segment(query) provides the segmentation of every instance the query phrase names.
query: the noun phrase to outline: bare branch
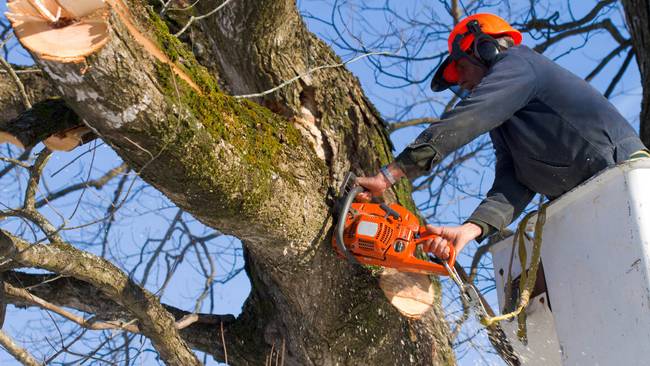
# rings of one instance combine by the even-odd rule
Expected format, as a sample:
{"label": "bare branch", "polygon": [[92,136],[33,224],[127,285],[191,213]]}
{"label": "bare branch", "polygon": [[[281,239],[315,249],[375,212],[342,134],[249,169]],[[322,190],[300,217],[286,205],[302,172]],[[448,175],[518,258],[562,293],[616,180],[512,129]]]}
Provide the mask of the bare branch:
{"label": "bare branch", "polygon": [[128,166],[124,162],[121,165],[108,171],[108,172],[98,179],[91,180],[81,183],[68,186],[56,192],[51,193],[46,197],[36,202],[35,203],[35,208],[39,208],[71,193],[87,188],[94,188],[99,190],[110,181],[119,175],[123,174],[128,170]]}
{"label": "bare branch", "polygon": [[208,13],[197,17],[193,16],[192,15],[189,21],[188,21],[184,27],[175,34],[176,37],[180,37],[190,26],[194,21],[203,19],[208,17],[214,14],[230,2],[233,0],[225,0],[225,1],[213,10],[209,12]]}
{"label": "bare branch", "polygon": [[233,96],[238,99],[245,98],[250,98],[261,97],[272,93],[300,79],[304,78],[309,75],[317,71],[328,69],[338,68],[343,67],[346,65],[371,56],[384,55],[388,55],[393,53],[391,52],[370,52],[355,57],[344,62],[335,64],[324,65],[313,68],[301,74],[290,79],[285,81],[277,86],[268,90],[258,93],[249,94],[243,95],[239,95]]}
{"label": "bare branch", "polygon": [[42,364],[36,361],[33,356],[29,354],[26,350],[15,343],[7,334],[0,330],[0,345],[8,351],[16,360],[20,361],[23,365],[30,366],[42,366]]}
{"label": "bare branch", "polygon": [[440,120],[436,118],[425,117],[423,118],[419,118],[398,122],[392,123],[387,126],[389,132],[393,132],[400,129],[420,125],[430,125],[428,124],[439,122]]}
{"label": "bare branch", "polygon": [[590,82],[597,74],[601,72],[608,63],[616,56],[625,49],[631,46],[631,42],[629,39],[628,42],[621,44],[601,60],[601,61],[585,78],[586,81]]}
{"label": "bare branch", "polygon": [[0,62],[5,70],[11,77],[17,88],[21,97],[25,109],[31,109],[32,105],[26,92],[25,87],[13,68],[5,58],[0,56]]}
{"label": "bare branch", "polygon": [[21,289],[5,283],[4,289],[6,294],[13,297],[38,306],[42,308],[53,312],[87,329],[94,330],[98,330],[119,329],[128,331],[134,333],[139,333],[139,329],[132,321],[128,322],[110,321],[93,321],[92,319],[88,320],[83,318],[32,294],[28,290]]}
{"label": "bare branch", "polygon": [[24,266],[41,268],[65,275],[74,277],[89,283],[98,288],[104,293],[126,307],[138,320],[140,329],[152,342],[164,361],[172,365],[200,365],[199,361],[181,338],[176,328],[172,317],[152,294],[137,285],[120,270],[108,261],[77,249],[68,244],[61,242],[56,242],[48,245],[40,244],[30,245],[22,240],[0,230],[0,252],[8,253],[13,252],[12,260]]}
{"label": "bare branch", "polygon": [[612,80],[605,92],[604,95],[608,99],[616,86],[623,76],[626,70],[635,54],[634,49],[630,49],[624,61],[619,70]]}

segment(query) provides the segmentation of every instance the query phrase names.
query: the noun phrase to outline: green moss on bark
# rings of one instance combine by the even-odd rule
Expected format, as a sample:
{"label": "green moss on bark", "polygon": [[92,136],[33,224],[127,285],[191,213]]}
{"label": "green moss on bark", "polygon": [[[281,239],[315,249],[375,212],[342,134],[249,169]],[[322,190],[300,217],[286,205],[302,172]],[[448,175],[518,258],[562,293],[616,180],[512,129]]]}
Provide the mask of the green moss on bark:
{"label": "green moss on bark", "polygon": [[[192,114],[186,117],[181,110],[177,116],[168,116],[170,122],[175,119],[177,124],[186,125],[198,121],[215,140],[224,142],[236,151],[222,159],[242,159],[248,168],[245,176],[238,176],[233,172],[225,173],[229,176],[221,176],[219,181],[210,184],[230,185],[230,188],[223,186],[226,192],[231,191],[233,195],[242,195],[245,212],[249,209],[254,210],[261,200],[272,196],[271,187],[272,180],[276,175],[292,183],[293,177],[279,168],[277,163],[286,160],[287,151],[293,149],[301,149],[304,143],[300,131],[288,120],[253,102],[243,99],[236,99],[221,92],[218,87],[217,80],[202,66],[196,60],[186,45],[170,34],[166,24],[158,15],[150,11],[149,18],[158,46],[172,61],[198,85],[200,92],[194,89],[174,73],[170,65],[160,62],[156,63],[156,76],[159,87],[170,103]],[[162,138],[171,143],[196,145],[199,150],[203,148],[194,141],[196,130],[192,128],[174,128],[170,126],[158,126]],[[209,157],[212,151],[203,151],[206,157],[193,156],[187,161],[194,171],[189,173],[203,173],[213,171],[213,160]]]}

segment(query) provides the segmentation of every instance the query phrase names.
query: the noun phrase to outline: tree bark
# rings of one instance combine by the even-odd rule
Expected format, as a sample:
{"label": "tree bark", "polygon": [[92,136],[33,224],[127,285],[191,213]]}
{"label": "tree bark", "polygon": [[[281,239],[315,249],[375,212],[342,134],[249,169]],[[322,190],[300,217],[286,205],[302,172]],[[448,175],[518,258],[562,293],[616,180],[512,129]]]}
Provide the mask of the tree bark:
{"label": "tree bark", "polygon": [[[7,73],[0,73],[0,109],[2,112],[0,115],[0,124],[12,120],[25,111],[25,107],[21,99],[16,85]],[[45,99],[61,95],[55,90],[54,86],[42,72],[36,71],[26,73],[21,73],[17,75],[24,86],[28,97],[32,104]]]}
{"label": "tree bark", "polygon": [[[240,238],[246,249],[246,267],[253,289],[242,314],[232,326],[251,355],[247,358],[229,359],[231,365],[259,365],[259,360],[281,344],[286,345],[285,365],[354,365],[454,364],[454,357],[448,342],[448,331],[439,302],[432,312],[419,321],[408,321],[389,305],[369,270],[352,267],[335,256],[331,247],[332,211],[335,191],[347,170],[371,174],[392,158],[390,144],[381,118],[363,94],[357,79],[342,67],[317,72],[257,101],[271,110],[244,99],[235,99],[219,89],[219,84],[232,94],[260,92],[317,66],[341,63],[328,47],[306,30],[292,0],[235,1],[202,23],[197,31],[203,43],[201,59],[217,60],[210,74],[176,38],[170,35],[166,24],[140,2],[112,0],[109,19],[111,38],[100,51],[87,57],[84,67],[36,59],[72,109],[144,179],[205,224]],[[409,186],[402,182],[392,194],[413,209]],[[140,35],[150,39],[169,59],[158,57],[143,45]],[[200,1],[199,11],[214,7],[215,2]]]}
{"label": "tree bark", "polygon": [[631,35],[635,51],[637,62],[641,76],[641,83],[643,91],[640,120],[640,136],[646,147],[650,147],[650,1],[646,0],[622,0],[625,11],[626,19]]}

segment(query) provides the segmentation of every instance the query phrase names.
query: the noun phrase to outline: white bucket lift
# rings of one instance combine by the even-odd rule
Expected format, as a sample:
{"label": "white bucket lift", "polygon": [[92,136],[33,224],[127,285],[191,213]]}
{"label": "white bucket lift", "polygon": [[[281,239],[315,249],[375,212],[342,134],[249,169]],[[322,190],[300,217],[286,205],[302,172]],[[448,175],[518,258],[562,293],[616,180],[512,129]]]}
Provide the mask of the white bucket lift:
{"label": "white bucket lift", "polygon": [[[527,311],[527,326],[528,344],[524,345],[516,336],[517,320],[501,323],[523,365],[607,366],[650,365],[650,159],[640,159],[610,168],[559,198],[548,207],[541,249],[543,272],[538,275],[545,280],[546,290],[532,295]],[[510,266],[513,236],[498,243],[491,248],[500,310],[504,308],[504,288]],[[511,272],[513,280],[521,273],[516,247]],[[528,261],[532,253],[532,243],[528,242]],[[528,222],[534,226],[536,216]]]}

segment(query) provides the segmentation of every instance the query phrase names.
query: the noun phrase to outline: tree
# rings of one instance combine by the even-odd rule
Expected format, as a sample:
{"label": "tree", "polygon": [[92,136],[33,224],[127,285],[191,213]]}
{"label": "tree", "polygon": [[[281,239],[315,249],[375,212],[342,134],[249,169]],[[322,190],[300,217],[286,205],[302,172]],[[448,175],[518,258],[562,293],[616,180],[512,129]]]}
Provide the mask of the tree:
{"label": "tree", "polygon": [[[191,29],[196,47],[202,47],[201,59],[214,61],[207,70],[169,30],[158,14],[139,2],[109,1],[100,20],[107,23],[105,46],[86,56],[83,64],[60,63],[35,49],[31,54],[70,108],[140,176],[202,222],[241,239],[245,244],[246,267],[254,287],[243,314],[236,320],[224,320],[226,340],[233,364],[261,364],[274,343],[286,345],[285,364],[361,363],[382,364],[425,363],[448,364],[454,360],[446,340],[446,327],[439,307],[424,319],[410,323],[387,304],[370,272],[352,267],[335,257],[327,235],[332,226],[331,210],[335,189],[348,169],[370,172],[390,159],[390,146],[380,117],[364,96],[355,78],[340,66],[309,75],[273,94],[257,99],[259,104],[227,95],[263,91],[314,67],[342,63],[323,43],[306,30],[293,1],[235,1]],[[174,318],[150,293],[133,283],[122,271],[103,260],[80,252],[63,241],[55,228],[42,224],[50,243],[30,244],[5,231],[2,243],[15,266],[41,268],[75,278],[83,289],[99,291],[137,321],[138,330],[149,338],[165,363],[180,365],[199,364],[174,324]],[[205,14],[214,8],[213,2],[200,2],[196,11]],[[194,332],[192,339],[218,339],[209,326],[202,337]],[[408,203],[408,187],[402,185],[394,193]],[[221,359],[222,346],[203,349]],[[37,171],[48,154],[44,151],[32,171]],[[24,211],[34,214],[29,201]],[[28,147],[36,141],[23,141]]]}

